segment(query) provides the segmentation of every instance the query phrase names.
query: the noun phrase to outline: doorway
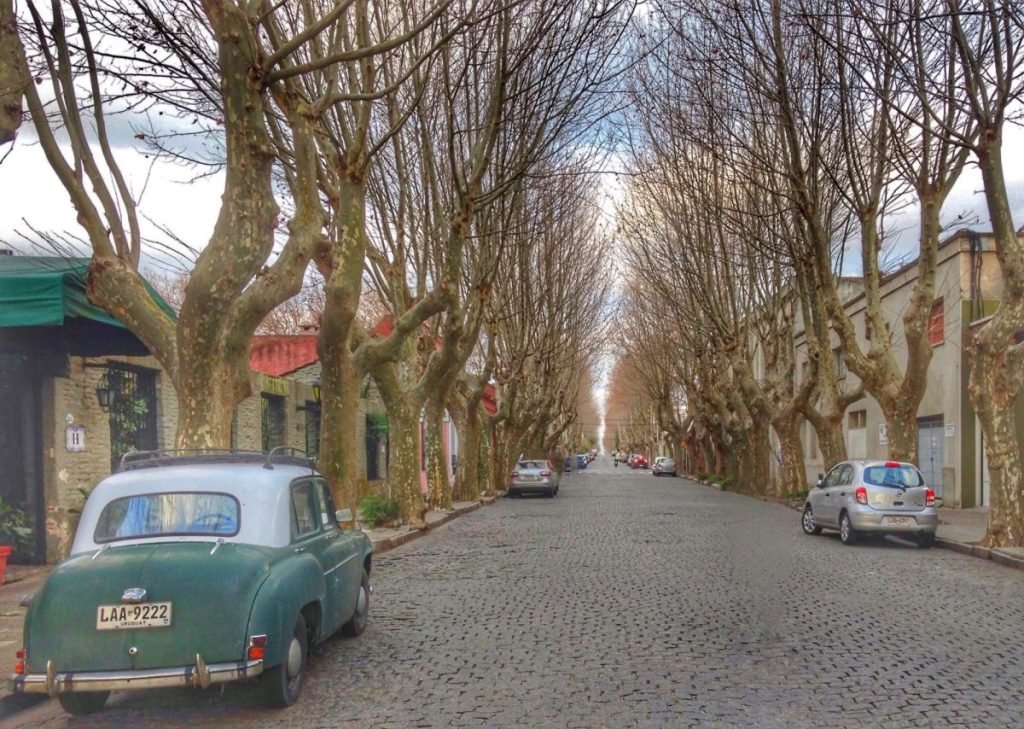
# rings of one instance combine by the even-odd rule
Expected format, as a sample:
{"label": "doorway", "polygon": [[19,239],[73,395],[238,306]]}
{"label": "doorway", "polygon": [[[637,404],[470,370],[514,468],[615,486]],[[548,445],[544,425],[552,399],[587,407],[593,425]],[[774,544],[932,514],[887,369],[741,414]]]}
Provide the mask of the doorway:
{"label": "doorway", "polygon": [[4,476],[0,480],[0,496],[7,505],[25,511],[33,531],[32,541],[28,547],[12,554],[12,562],[42,562],[45,556],[45,516],[40,442],[41,438],[40,416],[41,412],[39,368],[29,355],[0,353],[0,453],[4,454]]}
{"label": "doorway", "polygon": [[944,459],[944,421],[942,415],[918,418],[918,466],[928,485],[934,490],[937,497],[941,498],[943,494],[942,482]]}

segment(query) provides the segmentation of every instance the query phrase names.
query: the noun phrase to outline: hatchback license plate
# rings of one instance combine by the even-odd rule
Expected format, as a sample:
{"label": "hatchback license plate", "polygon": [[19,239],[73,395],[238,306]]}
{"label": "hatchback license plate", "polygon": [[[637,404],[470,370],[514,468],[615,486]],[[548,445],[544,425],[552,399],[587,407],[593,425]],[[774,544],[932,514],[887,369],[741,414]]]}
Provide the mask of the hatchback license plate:
{"label": "hatchback license plate", "polygon": [[916,519],[908,516],[883,516],[883,525],[892,526],[912,526],[916,525]]}
{"label": "hatchback license plate", "polygon": [[122,605],[102,605],[97,608],[97,630],[110,630],[167,627],[171,625],[172,605],[171,601]]}

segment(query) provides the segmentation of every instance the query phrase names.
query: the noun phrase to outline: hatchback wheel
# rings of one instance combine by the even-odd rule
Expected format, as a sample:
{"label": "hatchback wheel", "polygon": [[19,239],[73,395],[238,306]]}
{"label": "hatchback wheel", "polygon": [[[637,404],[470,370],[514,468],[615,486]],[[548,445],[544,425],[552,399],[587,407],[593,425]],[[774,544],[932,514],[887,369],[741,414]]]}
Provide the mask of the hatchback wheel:
{"label": "hatchback wheel", "polygon": [[286,637],[286,647],[280,664],[267,671],[263,677],[266,700],[271,706],[282,707],[291,705],[298,699],[305,679],[308,648],[308,639],[305,619],[299,614],[292,636]]}
{"label": "hatchback wheel", "polygon": [[356,637],[360,635],[364,632],[367,622],[371,591],[368,575],[364,567],[362,572],[355,612],[350,620],[342,626],[342,630],[343,634],[349,637]]}
{"label": "hatchback wheel", "polygon": [[98,691],[94,692],[70,693],[62,693],[57,696],[61,706],[67,713],[77,716],[95,713],[102,710],[109,696],[110,691]]}
{"label": "hatchback wheel", "polygon": [[802,528],[805,534],[812,535],[817,535],[821,533],[822,529],[821,527],[816,525],[813,515],[811,506],[807,505],[804,510],[801,521]]}
{"label": "hatchback wheel", "polygon": [[839,528],[841,542],[846,545],[852,545],[857,541],[858,535],[855,529],[853,527],[849,515],[844,511],[840,518]]}
{"label": "hatchback wheel", "polygon": [[922,549],[929,549],[935,544],[935,533],[922,533],[917,535],[917,539],[916,539],[918,547]]}

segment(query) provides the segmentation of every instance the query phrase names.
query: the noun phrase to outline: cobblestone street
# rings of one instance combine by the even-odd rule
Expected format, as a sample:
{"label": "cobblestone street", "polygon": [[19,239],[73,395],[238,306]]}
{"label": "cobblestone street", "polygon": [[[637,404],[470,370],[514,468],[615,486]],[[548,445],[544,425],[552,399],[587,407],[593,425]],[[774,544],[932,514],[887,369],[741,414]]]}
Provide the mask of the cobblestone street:
{"label": "cobblestone street", "polygon": [[1016,727],[1024,726],[1024,573],[943,550],[924,551],[889,540],[844,548],[834,535],[803,536],[797,511],[689,482],[613,467],[604,455],[589,470],[564,477],[558,498],[503,499],[376,560],[370,625],[361,639],[331,639],[315,657],[299,704],[280,712],[259,708],[254,687],[114,694],[105,712],[85,720],[67,718],[53,700],[9,719],[11,726],[428,727],[879,727],[921,726]]}

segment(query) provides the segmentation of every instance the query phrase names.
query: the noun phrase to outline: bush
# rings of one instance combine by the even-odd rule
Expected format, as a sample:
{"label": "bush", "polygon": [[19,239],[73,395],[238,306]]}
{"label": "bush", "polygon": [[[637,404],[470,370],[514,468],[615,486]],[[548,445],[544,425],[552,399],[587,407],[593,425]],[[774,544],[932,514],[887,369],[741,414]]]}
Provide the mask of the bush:
{"label": "bush", "polygon": [[377,494],[364,497],[358,504],[361,515],[361,521],[372,528],[398,519],[400,512],[398,501]]}
{"label": "bush", "polygon": [[708,479],[708,474],[703,472],[700,472],[696,474],[696,476],[697,480],[702,481],[704,481]]}
{"label": "bush", "polygon": [[16,549],[29,548],[31,544],[32,530],[28,516],[23,510],[13,507],[0,499],[0,545],[10,546]]}

